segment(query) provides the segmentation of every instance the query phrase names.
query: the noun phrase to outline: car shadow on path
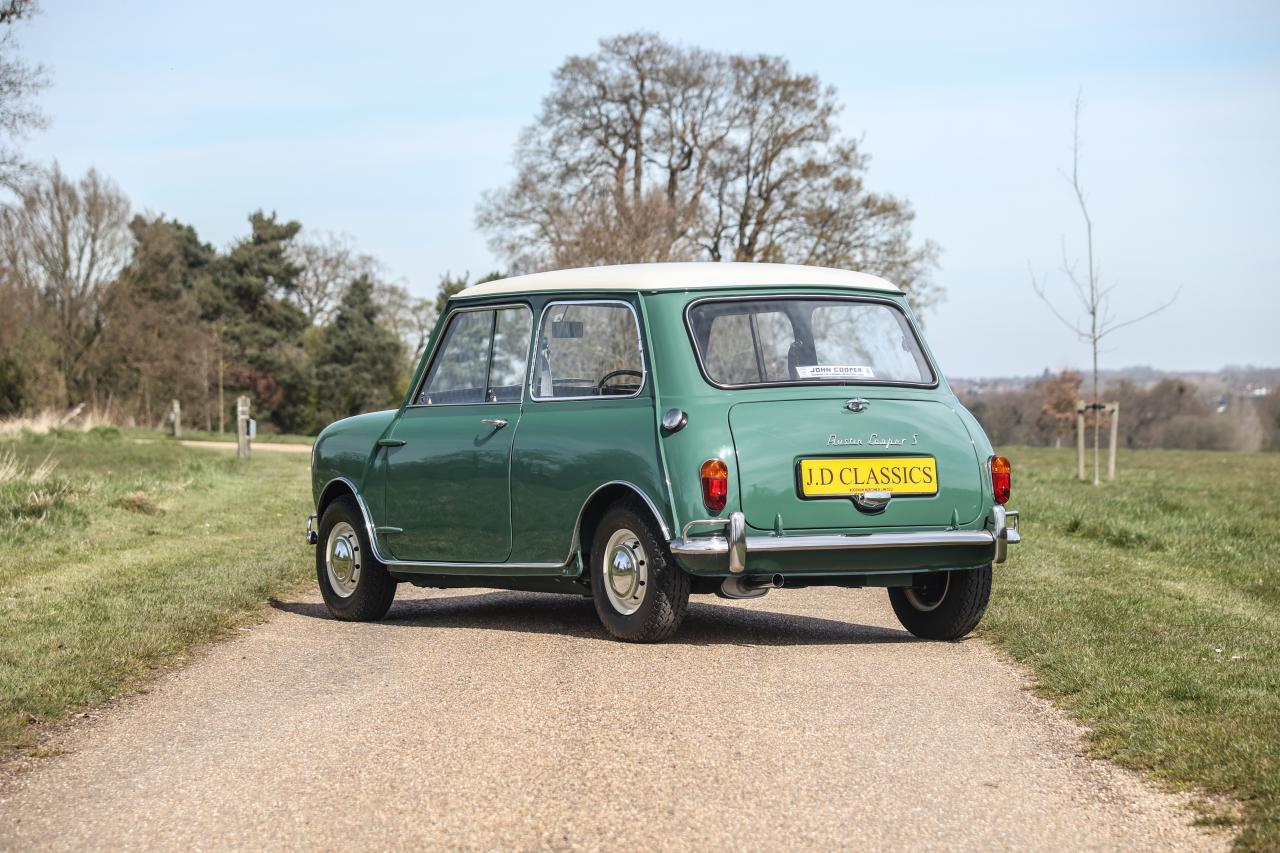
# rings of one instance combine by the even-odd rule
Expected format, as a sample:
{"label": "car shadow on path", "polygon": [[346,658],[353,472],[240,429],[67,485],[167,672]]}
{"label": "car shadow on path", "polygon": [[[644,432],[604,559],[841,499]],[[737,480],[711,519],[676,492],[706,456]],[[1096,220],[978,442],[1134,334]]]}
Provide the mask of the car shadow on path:
{"label": "car shadow on path", "polygon": [[[608,639],[590,599],[574,596],[529,592],[495,591],[469,595],[414,599],[397,602],[379,624],[391,626],[497,630],[525,633],[558,634],[593,639]],[[667,643],[693,645],[714,645],[719,644],[781,646],[879,644],[921,642],[906,631],[831,619],[693,601],[681,629]],[[323,603],[271,600],[272,608],[310,618],[333,619]]]}

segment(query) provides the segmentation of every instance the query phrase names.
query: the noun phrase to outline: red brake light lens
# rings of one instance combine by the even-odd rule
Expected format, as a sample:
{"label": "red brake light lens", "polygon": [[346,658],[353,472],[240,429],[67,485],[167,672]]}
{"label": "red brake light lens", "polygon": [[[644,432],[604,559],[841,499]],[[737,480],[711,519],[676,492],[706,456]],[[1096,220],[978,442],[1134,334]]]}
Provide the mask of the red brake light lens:
{"label": "red brake light lens", "polygon": [[728,492],[728,471],[727,466],[721,459],[709,459],[702,464],[700,474],[704,503],[709,511],[718,512],[726,507]]}
{"label": "red brake light lens", "polygon": [[995,502],[1002,505],[1009,501],[1011,493],[1011,465],[1008,459],[1002,456],[993,456],[990,461],[991,478]]}

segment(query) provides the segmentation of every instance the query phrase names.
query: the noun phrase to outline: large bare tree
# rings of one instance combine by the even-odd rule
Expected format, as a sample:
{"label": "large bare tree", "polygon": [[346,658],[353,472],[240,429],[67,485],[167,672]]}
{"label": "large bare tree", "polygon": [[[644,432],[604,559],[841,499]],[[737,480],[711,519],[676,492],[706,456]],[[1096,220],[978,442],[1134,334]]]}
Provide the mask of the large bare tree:
{"label": "large bare tree", "polygon": [[1081,313],[1069,318],[1048,295],[1047,280],[1030,270],[1031,286],[1058,320],[1074,333],[1080,341],[1089,344],[1091,355],[1091,391],[1094,485],[1101,485],[1100,437],[1101,413],[1099,358],[1101,342],[1116,331],[1144,320],[1168,308],[1177,298],[1180,288],[1170,299],[1138,315],[1124,319],[1117,318],[1111,311],[1110,296],[1118,288],[1118,283],[1104,284],[1095,252],[1093,220],[1080,174],[1080,119],[1082,108],[1082,93],[1078,93],[1074,104],[1072,162],[1070,173],[1064,175],[1070,185],[1082,219],[1085,241],[1085,268],[1081,272],[1078,260],[1068,258],[1065,237],[1062,242],[1062,258],[1060,270],[1072,286]]}
{"label": "large bare tree", "polygon": [[46,321],[59,351],[60,368],[68,391],[79,402],[92,394],[92,377],[86,369],[89,354],[101,335],[111,287],[129,257],[132,240],[128,227],[130,212],[128,201],[115,184],[92,169],[77,181],[66,176],[56,164],[22,187],[18,201],[0,208],[0,260],[9,283],[31,309]]}
{"label": "large bare tree", "polygon": [[863,183],[868,161],[855,140],[842,137],[835,121],[840,108],[834,92],[815,77],[795,72],[784,58],[765,56],[738,56],[673,45],[648,32],[603,39],[596,54],[570,57],[555,72],[552,86],[533,125],[524,130],[516,149],[517,174],[510,185],[485,195],[476,218],[495,249],[515,272],[582,265],[691,259],[790,262],[852,267],[889,276],[906,289],[917,307],[929,304],[938,295],[927,277],[939,251],[933,243],[913,240],[911,207],[900,198],[868,192]]}

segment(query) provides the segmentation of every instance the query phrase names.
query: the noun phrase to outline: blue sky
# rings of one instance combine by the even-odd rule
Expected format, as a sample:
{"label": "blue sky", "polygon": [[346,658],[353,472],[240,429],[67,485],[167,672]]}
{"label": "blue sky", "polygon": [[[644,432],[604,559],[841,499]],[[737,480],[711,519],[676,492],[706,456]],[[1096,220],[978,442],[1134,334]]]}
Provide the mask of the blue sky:
{"label": "blue sky", "polygon": [[508,180],[515,136],[533,117],[556,65],[568,54],[591,52],[600,37],[646,28],[678,42],[722,50],[777,53],[836,87],[845,106],[840,122],[871,154],[870,186],[909,198],[918,212],[917,231],[944,249],[937,277],[949,298],[926,317],[931,344],[948,375],[1006,375],[1085,364],[1088,351],[1035,299],[1028,282],[1028,261],[1065,297],[1067,284],[1057,274],[1062,240],[1084,252],[1078,216],[1060,170],[1070,165],[1071,104],[1079,86],[1085,95],[1083,164],[1104,277],[1117,284],[1116,313],[1137,314],[1180,285],[1183,293],[1173,308],[1109,341],[1104,366],[1148,364],[1169,369],[1209,369],[1232,363],[1280,364],[1280,274],[1280,5],[1274,2],[997,4],[804,2],[781,4],[676,2],[484,4],[225,2],[53,2],[18,34],[26,57],[48,65],[52,86],[41,98],[53,124],[28,142],[29,155],[77,173],[93,165],[119,182],[136,207],[190,221],[208,241],[223,246],[245,231],[248,212],[262,206],[317,230],[346,233],[416,293],[431,293],[445,270],[483,273],[497,265],[472,220],[479,194]]}

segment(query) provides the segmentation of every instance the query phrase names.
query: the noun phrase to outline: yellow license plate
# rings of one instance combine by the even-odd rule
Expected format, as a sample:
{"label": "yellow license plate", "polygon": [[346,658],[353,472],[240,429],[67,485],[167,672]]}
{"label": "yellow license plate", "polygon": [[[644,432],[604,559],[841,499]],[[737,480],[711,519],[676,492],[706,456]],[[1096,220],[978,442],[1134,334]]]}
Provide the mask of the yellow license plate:
{"label": "yellow license plate", "polygon": [[874,491],[887,491],[895,495],[932,495],[938,492],[938,478],[935,458],[929,457],[913,457],[881,458],[830,458],[801,460],[799,473],[800,489],[804,497],[848,496]]}

